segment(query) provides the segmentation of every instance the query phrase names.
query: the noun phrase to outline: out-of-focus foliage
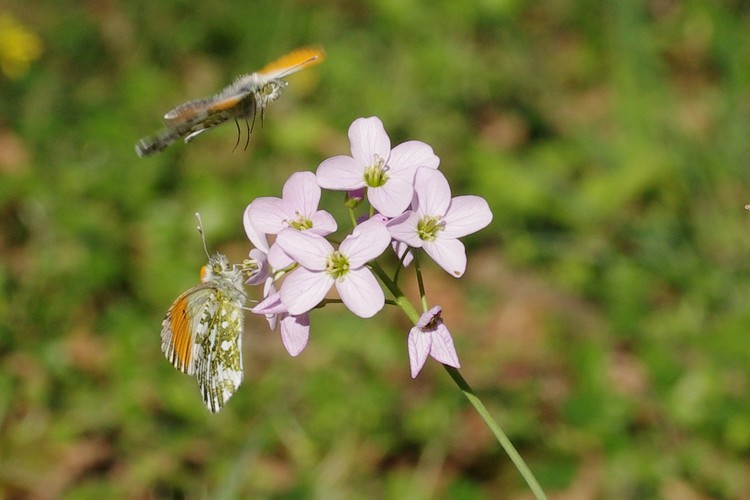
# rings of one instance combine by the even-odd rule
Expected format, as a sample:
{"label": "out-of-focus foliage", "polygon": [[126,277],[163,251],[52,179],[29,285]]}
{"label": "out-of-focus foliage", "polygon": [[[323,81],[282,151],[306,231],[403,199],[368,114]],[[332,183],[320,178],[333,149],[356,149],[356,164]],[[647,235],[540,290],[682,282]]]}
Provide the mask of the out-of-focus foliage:
{"label": "out-of-focus foliage", "polygon": [[[312,342],[299,358],[291,359],[264,321],[249,317],[245,339],[245,383],[218,417],[204,410],[195,381],[175,371],[160,353],[160,320],[175,296],[194,283],[205,258],[192,214],[201,211],[210,248],[240,261],[249,249],[241,224],[242,210],[256,196],[278,196],[284,179],[298,169],[314,170],[325,157],[347,153],[346,128],[356,117],[378,115],[395,143],[414,138],[432,144],[456,194],[477,193],[488,200],[496,217],[489,228],[467,239],[469,269],[459,282],[427,264],[428,299],[442,305],[468,379],[512,438],[548,493],[566,493],[571,498],[733,498],[750,496],[750,341],[749,215],[742,208],[750,199],[750,15],[744,2],[482,0],[475,2],[393,0],[371,1],[84,2],[40,0],[31,5],[0,6],[0,497],[277,497],[493,498],[529,495],[518,474],[440,367],[432,361],[414,382],[409,377],[405,340],[409,325],[395,309],[366,322],[332,306],[313,313]],[[329,53],[326,63],[293,76],[284,96],[268,108],[262,128],[257,123],[247,151],[233,150],[237,131],[229,124],[145,160],[132,151],[137,138],[158,130],[162,113],[185,100],[212,94],[241,73],[252,71],[295,47],[321,43]]]}

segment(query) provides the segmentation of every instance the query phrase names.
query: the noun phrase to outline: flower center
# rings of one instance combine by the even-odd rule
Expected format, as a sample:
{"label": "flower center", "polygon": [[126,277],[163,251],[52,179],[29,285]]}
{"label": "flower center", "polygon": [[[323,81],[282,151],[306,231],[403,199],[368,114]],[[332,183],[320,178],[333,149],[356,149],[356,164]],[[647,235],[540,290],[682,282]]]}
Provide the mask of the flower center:
{"label": "flower center", "polygon": [[350,268],[349,262],[347,257],[338,251],[335,251],[328,256],[326,270],[331,277],[335,279],[341,278],[347,274]]}
{"label": "flower center", "polygon": [[257,274],[260,269],[260,265],[258,264],[257,260],[253,259],[244,259],[241,268],[242,273],[248,278],[249,278]]}
{"label": "flower center", "polygon": [[420,239],[424,241],[433,241],[437,238],[437,234],[444,229],[445,224],[442,222],[442,218],[438,216],[424,216],[419,220],[417,227],[417,233]]}
{"label": "flower center", "polygon": [[365,183],[370,187],[382,187],[388,180],[387,170],[388,170],[384,159],[375,154],[373,157],[373,164],[365,167],[364,176]]}
{"label": "flower center", "polygon": [[297,218],[293,220],[288,221],[289,226],[300,231],[304,231],[313,228],[313,222],[298,212],[296,212]]}

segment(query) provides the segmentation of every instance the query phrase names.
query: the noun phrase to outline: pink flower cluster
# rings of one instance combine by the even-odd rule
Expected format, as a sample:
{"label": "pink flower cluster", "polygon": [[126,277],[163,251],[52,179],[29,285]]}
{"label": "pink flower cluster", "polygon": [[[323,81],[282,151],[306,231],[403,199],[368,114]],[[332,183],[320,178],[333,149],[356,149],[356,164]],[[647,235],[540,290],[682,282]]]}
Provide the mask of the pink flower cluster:
{"label": "pink flower cluster", "polygon": [[[335,288],[342,303],[357,316],[371,318],[384,307],[385,299],[383,289],[368,265],[392,245],[401,256],[410,249],[421,249],[454,278],[462,276],[466,268],[466,251],[459,238],[480,230],[491,222],[492,215],[486,200],[477,196],[451,197],[450,185],[438,169],[439,159],[428,144],[418,141],[409,141],[391,148],[390,140],[380,119],[371,117],[356,119],[350,127],[351,156],[337,156],[323,161],[315,172],[299,172],[292,175],[284,185],[281,198],[265,197],[254,200],[244,212],[244,225],[248,237],[255,247],[249,258],[253,272],[248,284],[264,284],[264,299],[251,310],[255,313],[265,315],[273,329],[279,322],[283,344],[292,357],[300,354],[308,342],[310,328],[309,311],[323,303],[330,290]],[[456,368],[460,366],[450,333],[440,317],[440,306],[424,313],[407,338],[412,376],[416,377],[428,356]],[[326,237],[337,230],[337,223],[331,214],[318,208],[322,189],[364,193],[375,214],[356,225],[351,233],[336,247]],[[275,242],[269,243],[269,235],[275,236]]]}

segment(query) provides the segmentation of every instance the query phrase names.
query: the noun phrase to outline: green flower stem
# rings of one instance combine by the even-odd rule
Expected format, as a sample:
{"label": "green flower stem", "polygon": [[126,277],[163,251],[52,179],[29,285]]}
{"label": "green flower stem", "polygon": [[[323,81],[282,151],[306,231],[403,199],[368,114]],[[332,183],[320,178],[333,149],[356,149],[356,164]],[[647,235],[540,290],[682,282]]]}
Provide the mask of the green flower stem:
{"label": "green flower stem", "polygon": [[356,227],[357,225],[357,219],[356,214],[352,207],[348,207],[348,211],[351,223],[352,223],[352,227]]}
{"label": "green flower stem", "polygon": [[413,257],[418,284],[422,305],[423,313],[429,310],[426,297],[426,293],[425,289],[419,261],[417,252],[413,252]]}
{"label": "green flower stem", "polygon": [[462,376],[457,369],[446,365],[442,365],[463,393],[485,422],[516,467],[537,499],[546,499],[547,497],[531,471],[510,440],[501,428],[489,413],[487,409],[482,402]]}
{"label": "green flower stem", "polygon": [[415,309],[406,297],[401,291],[397,284],[393,281],[390,278],[377,262],[374,261],[370,263],[371,269],[379,278],[393,296],[396,303],[405,313],[410,320],[415,324],[417,323],[420,317],[420,313]]}
{"label": "green flower stem", "polygon": [[[480,399],[462,376],[456,368],[443,365],[448,373],[470,403],[475,409],[496,438],[528,485],[535,497],[539,500],[547,498],[535,477],[500,426],[494,419]],[[414,324],[418,322],[420,315],[401,291],[397,284],[393,282],[377,262],[371,262],[371,268],[394,297],[396,303],[405,313]],[[421,280],[421,273],[417,273],[420,278],[420,291],[424,301],[424,289]]]}

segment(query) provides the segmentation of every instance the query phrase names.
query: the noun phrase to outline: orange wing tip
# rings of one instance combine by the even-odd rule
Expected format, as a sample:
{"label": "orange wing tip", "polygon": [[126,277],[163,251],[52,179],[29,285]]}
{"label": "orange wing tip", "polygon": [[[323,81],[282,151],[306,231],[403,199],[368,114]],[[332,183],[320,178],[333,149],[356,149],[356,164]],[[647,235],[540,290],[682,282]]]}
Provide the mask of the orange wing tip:
{"label": "orange wing tip", "polygon": [[190,330],[190,321],[187,301],[187,297],[184,296],[177,299],[170,309],[169,320],[169,327],[171,331],[171,343],[170,347],[172,352],[174,366],[184,372],[187,372],[191,361],[192,345],[192,333]]}
{"label": "orange wing tip", "polygon": [[322,47],[316,46],[311,47],[306,47],[295,50],[270,63],[260,70],[258,73],[265,75],[272,74],[278,74],[278,78],[298,71],[304,68],[321,63],[326,59],[326,54]]}

